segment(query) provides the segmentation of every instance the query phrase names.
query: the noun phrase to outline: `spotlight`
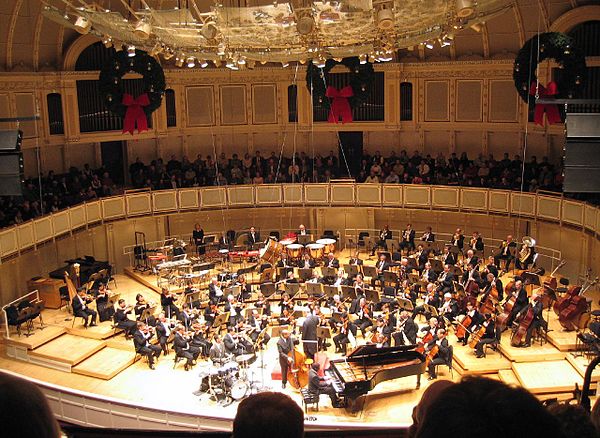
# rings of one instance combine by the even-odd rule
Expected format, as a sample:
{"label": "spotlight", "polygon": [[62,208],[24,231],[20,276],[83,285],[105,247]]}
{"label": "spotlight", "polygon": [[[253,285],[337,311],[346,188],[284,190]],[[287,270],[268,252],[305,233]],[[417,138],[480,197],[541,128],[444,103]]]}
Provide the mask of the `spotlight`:
{"label": "spotlight", "polygon": [[313,61],[315,63],[316,67],[320,68],[324,68],[326,65],[326,61],[324,57],[320,56],[319,56],[316,61],[317,62]]}
{"label": "spotlight", "polygon": [[394,25],[394,16],[393,12],[391,8],[393,4],[382,3],[379,9],[376,14],[376,22],[379,29],[383,30],[387,30],[391,29]]}
{"label": "spotlight", "polygon": [[237,61],[237,64],[240,65],[244,65],[246,64],[246,60],[245,57],[242,56],[241,55]]}
{"label": "spotlight", "polygon": [[199,66],[202,68],[206,68],[208,66],[208,62],[205,60],[199,60]]}
{"label": "spotlight", "polygon": [[457,0],[456,2],[456,6],[457,16],[462,18],[466,18],[470,16],[474,13],[474,9],[473,2],[472,0]]}
{"label": "spotlight", "polygon": [[387,62],[392,60],[393,58],[393,52],[391,51],[384,51],[386,52],[382,52],[379,57],[379,61],[383,62]]}
{"label": "spotlight", "polygon": [[128,57],[134,57],[136,54],[136,47],[133,45],[128,45],[127,48],[127,53]]}
{"label": "spotlight", "polygon": [[186,63],[188,68],[192,68],[195,67],[196,63],[195,62],[195,58],[192,56],[191,56],[186,59]]}
{"label": "spotlight", "polygon": [[429,49],[433,49],[434,47],[432,43],[430,42],[426,42],[425,45],[425,47]]}
{"label": "spotlight", "polygon": [[150,36],[152,29],[152,28],[151,24],[146,21],[145,19],[141,19],[137,24],[134,31],[135,36],[143,40],[147,40]]}
{"label": "spotlight", "polygon": [[363,54],[359,55],[359,60],[360,64],[366,64],[367,62],[367,56],[366,54]]}
{"label": "spotlight", "polygon": [[226,67],[230,69],[236,71],[234,70],[239,70],[239,68],[236,62],[233,61],[233,59],[229,59],[226,63]]}
{"label": "spotlight", "polygon": [[85,34],[89,33],[91,27],[91,23],[88,19],[88,18],[82,16],[78,16],[75,22],[74,26],[76,31],[81,34]]}
{"label": "spotlight", "polygon": [[113,46],[113,42],[111,37],[107,35],[103,38],[103,45],[107,48],[109,48]]}

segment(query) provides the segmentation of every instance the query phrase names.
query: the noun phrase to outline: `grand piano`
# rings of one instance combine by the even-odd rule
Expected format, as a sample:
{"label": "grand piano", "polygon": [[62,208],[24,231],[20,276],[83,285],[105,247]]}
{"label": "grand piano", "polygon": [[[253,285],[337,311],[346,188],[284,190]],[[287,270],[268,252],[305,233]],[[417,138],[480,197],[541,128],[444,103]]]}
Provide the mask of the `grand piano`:
{"label": "grand piano", "polygon": [[346,406],[353,410],[357,398],[368,393],[380,382],[413,375],[417,376],[416,388],[420,387],[421,374],[425,371],[426,367],[424,355],[414,350],[415,346],[378,347],[374,344],[368,344],[357,347],[345,358],[330,361],[330,368],[324,372],[332,379],[332,384],[339,396],[343,398]]}

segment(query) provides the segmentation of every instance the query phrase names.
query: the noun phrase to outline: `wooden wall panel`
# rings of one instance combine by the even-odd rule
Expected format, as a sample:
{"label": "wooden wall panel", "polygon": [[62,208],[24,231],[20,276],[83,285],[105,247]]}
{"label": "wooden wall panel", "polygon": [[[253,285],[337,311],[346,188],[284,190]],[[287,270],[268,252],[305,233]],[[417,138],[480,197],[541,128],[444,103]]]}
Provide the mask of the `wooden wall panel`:
{"label": "wooden wall panel", "polygon": [[221,114],[221,121],[223,125],[242,125],[248,123],[246,103],[246,85],[222,85],[220,88]]}
{"label": "wooden wall panel", "polygon": [[518,95],[514,87],[514,84],[512,80],[494,80],[490,82],[489,111],[489,122],[517,122],[518,112]]}
{"label": "wooden wall panel", "polygon": [[[16,117],[30,117],[37,113],[36,108],[35,98],[33,93],[15,93]],[[24,121],[20,123],[19,127],[23,132],[25,138],[32,138],[38,136],[37,123],[40,122],[32,121]]]}
{"label": "wooden wall panel", "polygon": [[277,93],[276,84],[257,84],[252,86],[252,94],[253,124],[270,124],[277,123]]}
{"label": "wooden wall panel", "polygon": [[425,90],[425,121],[450,121],[449,112],[449,81],[440,81],[428,80],[424,82]]}
{"label": "wooden wall panel", "polygon": [[186,87],[187,126],[206,126],[215,124],[214,103],[214,91],[212,86],[195,86],[191,87]]}
{"label": "wooden wall panel", "polygon": [[479,80],[456,80],[456,87],[457,91],[456,96],[456,121],[460,121],[471,122],[476,121],[478,122],[482,120],[482,87],[483,81]]}

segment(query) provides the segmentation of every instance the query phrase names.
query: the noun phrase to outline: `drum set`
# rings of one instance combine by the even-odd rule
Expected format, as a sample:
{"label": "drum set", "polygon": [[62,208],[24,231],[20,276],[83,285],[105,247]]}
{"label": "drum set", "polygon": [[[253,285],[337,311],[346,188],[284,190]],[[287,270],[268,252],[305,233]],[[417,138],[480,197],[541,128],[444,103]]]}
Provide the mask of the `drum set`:
{"label": "drum set", "polygon": [[256,360],[256,354],[243,354],[234,358],[232,354],[223,365],[219,367],[208,365],[200,372],[201,381],[200,388],[200,392],[209,394],[210,398],[225,406],[229,405],[234,401],[239,401],[250,395],[258,392],[260,388],[257,382],[253,380],[254,374],[248,367]]}
{"label": "drum set", "polygon": [[284,253],[292,260],[298,261],[306,254],[316,261],[320,261],[330,253],[335,251],[336,240],[332,238],[324,238],[316,240],[315,242],[304,245],[297,243],[296,237],[287,237],[278,241],[271,238],[267,240],[264,246],[260,251],[259,256],[263,262],[274,264],[281,258]]}

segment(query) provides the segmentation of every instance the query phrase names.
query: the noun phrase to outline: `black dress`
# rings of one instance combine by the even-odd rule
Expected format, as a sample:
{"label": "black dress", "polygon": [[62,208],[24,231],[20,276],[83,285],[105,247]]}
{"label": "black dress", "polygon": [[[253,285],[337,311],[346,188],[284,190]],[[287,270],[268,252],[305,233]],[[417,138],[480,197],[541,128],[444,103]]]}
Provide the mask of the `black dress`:
{"label": "black dress", "polygon": [[99,294],[96,299],[96,303],[100,322],[105,322],[103,321],[111,320],[115,312],[113,303],[109,301],[107,294]]}
{"label": "black dress", "polygon": [[192,234],[192,238],[194,243],[196,246],[198,254],[204,254],[205,252],[205,248],[203,244],[204,234],[204,233],[203,229],[197,230],[194,229]]}

